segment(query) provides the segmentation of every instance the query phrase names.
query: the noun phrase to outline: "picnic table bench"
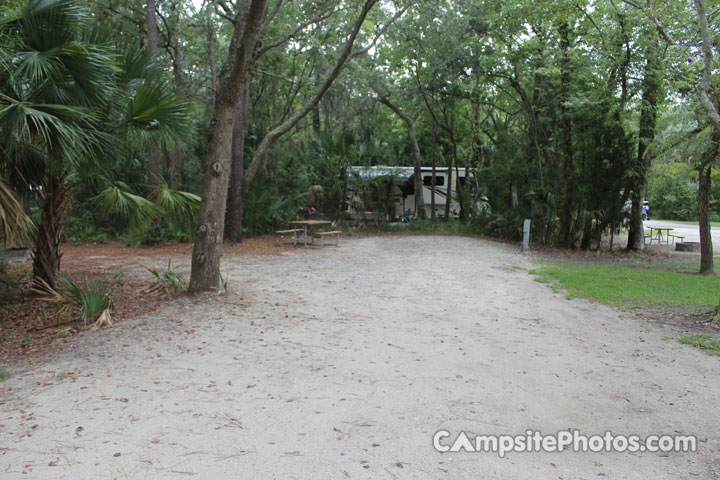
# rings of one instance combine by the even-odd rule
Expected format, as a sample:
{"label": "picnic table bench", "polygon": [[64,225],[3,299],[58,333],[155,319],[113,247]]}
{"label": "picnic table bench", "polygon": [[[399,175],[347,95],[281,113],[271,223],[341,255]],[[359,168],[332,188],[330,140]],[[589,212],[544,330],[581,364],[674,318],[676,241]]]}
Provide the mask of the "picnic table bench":
{"label": "picnic table bench", "polygon": [[[303,227],[276,231],[277,238],[279,246],[297,246],[300,242],[307,248],[321,248],[326,245],[331,245],[338,246],[341,230],[325,231],[324,229],[326,225],[330,225],[332,222],[325,220],[298,220],[289,222],[292,226]],[[326,237],[335,235],[335,243],[326,243]],[[291,234],[292,236],[292,242],[282,241]],[[316,239],[320,240],[317,244],[313,241]]]}
{"label": "picnic table bench", "polygon": [[[303,232],[303,229],[288,229],[284,230],[279,230],[275,232],[277,236],[277,241],[279,246],[296,246],[299,238],[297,234],[300,232]],[[288,234],[292,234],[292,242],[284,242],[283,240]]]}

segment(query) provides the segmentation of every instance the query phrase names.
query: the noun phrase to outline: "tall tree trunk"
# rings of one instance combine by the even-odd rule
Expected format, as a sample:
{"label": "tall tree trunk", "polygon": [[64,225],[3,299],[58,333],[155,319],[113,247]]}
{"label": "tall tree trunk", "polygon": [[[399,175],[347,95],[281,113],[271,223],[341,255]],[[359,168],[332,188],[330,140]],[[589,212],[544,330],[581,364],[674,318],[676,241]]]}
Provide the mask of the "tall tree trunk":
{"label": "tall tree trunk", "polygon": [[573,168],[572,147],[571,113],[568,105],[570,97],[570,57],[569,53],[570,43],[570,27],[566,22],[559,27],[560,43],[562,52],[561,71],[561,119],[563,163],[564,197],[560,218],[558,245],[562,248],[569,248],[571,244],[570,233],[572,221]]}
{"label": "tall tree trunk", "polygon": [[436,136],[435,124],[433,123],[431,127],[432,162],[431,189],[431,219],[435,221],[436,215],[436,201],[435,197],[436,179],[436,158],[435,154]]}
{"label": "tall tree trunk", "polygon": [[447,175],[446,182],[447,180],[446,193],[445,216],[445,221],[449,221],[450,217],[451,197],[452,192],[451,188],[453,179],[452,171],[453,167],[453,159],[452,152],[448,152],[447,150],[450,145],[446,144],[446,158],[448,158],[448,166]]}
{"label": "tall tree trunk", "polygon": [[169,181],[170,187],[175,190],[182,190],[182,147],[179,142],[174,142],[170,150]]}
{"label": "tall tree trunk", "polygon": [[585,211],[583,213],[583,231],[581,243],[580,248],[583,250],[589,250],[591,245],[592,237],[593,215],[591,212]]}
{"label": "tall tree trunk", "polygon": [[700,267],[699,274],[711,274],[714,272],[712,239],[709,212],[709,204],[710,190],[712,185],[711,180],[711,163],[709,161],[698,169],[699,176],[698,199],[698,213],[701,250]]}
{"label": "tall tree trunk", "polygon": [[216,291],[219,287],[220,262],[224,232],[225,214],[231,163],[232,137],[237,109],[238,98],[247,87],[249,80],[249,67],[262,22],[267,0],[253,0],[249,2],[240,3],[240,10],[235,18],[234,28],[227,59],[221,71],[220,86],[213,111],[209,132],[202,192],[202,200],[198,220],[198,228],[193,248],[191,272],[189,292]]}
{"label": "tall tree trunk", "polygon": [[235,243],[242,243],[242,235],[243,198],[244,154],[245,123],[247,99],[247,90],[243,90],[238,98],[232,144],[232,166],[230,184],[229,201],[228,240]]}
{"label": "tall tree trunk", "polygon": [[66,201],[67,187],[64,179],[59,178],[50,173],[43,192],[44,198],[43,210],[40,224],[38,228],[33,258],[33,286],[42,289],[42,281],[46,282],[52,289],[57,290],[57,275],[59,271],[61,258],[60,247],[62,241],[64,226],[64,210]]}
{"label": "tall tree trunk", "polygon": [[[158,32],[155,0],[147,0],[146,5],[147,39],[147,49],[150,54],[154,56],[158,47]],[[148,189],[151,192],[160,182],[161,175],[160,166],[159,150],[156,144],[151,140],[149,147],[146,173]]]}
{"label": "tall tree trunk", "polygon": [[215,104],[215,100],[217,92],[217,80],[215,58],[215,35],[213,27],[212,8],[214,2],[208,2],[207,40],[208,57],[211,77],[211,92],[213,107]]}
{"label": "tall tree trunk", "polygon": [[[180,18],[180,14],[174,1],[171,5],[172,22],[175,30],[172,41],[173,63],[173,75],[178,98],[184,100],[186,96],[186,91],[184,71],[185,69],[185,62],[180,42],[178,38],[181,30]],[[180,190],[182,186],[182,145],[178,142],[174,142],[170,148],[169,155],[169,184],[172,189]]]}
{"label": "tall tree trunk", "polygon": [[649,147],[655,136],[656,113],[659,91],[661,87],[661,76],[659,71],[658,48],[656,40],[652,39],[646,50],[646,63],[642,88],[641,111],[639,126],[637,156],[632,185],[630,228],[628,234],[627,250],[639,251],[644,249],[644,229],[642,217],[643,213],[642,208],[647,186],[647,175],[651,164],[652,156]]}

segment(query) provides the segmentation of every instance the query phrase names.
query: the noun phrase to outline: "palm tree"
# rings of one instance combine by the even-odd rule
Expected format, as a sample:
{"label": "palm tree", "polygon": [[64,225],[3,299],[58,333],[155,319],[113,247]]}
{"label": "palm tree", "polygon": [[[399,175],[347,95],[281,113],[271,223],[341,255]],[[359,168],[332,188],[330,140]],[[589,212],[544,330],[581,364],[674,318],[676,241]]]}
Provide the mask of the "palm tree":
{"label": "palm tree", "polygon": [[42,213],[35,241],[33,271],[35,285],[56,288],[61,256],[60,247],[63,236],[64,216],[73,174],[77,172],[101,171],[103,158],[122,150],[127,142],[143,143],[153,136],[163,136],[182,123],[185,111],[184,105],[176,101],[157,78],[160,69],[151,67],[148,56],[141,53],[122,55],[95,33],[87,33],[84,27],[90,19],[86,11],[71,0],[29,0],[18,17],[0,24],[0,156],[0,166],[17,180],[15,190],[32,194],[41,204]]}

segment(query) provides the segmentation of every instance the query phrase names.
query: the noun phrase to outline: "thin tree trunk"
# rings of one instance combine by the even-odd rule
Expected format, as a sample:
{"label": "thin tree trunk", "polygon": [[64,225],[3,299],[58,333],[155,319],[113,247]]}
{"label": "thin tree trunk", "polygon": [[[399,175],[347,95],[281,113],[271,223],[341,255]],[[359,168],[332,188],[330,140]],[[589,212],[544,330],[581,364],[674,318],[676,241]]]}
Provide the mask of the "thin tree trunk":
{"label": "thin tree trunk", "polygon": [[567,23],[563,23],[559,30],[562,54],[561,69],[561,117],[563,168],[564,190],[564,198],[560,218],[558,244],[562,249],[571,247],[570,233],[572,218],[573,171],[571,113],[568,105],[570,94],[570,58],[569,54],[570,42],[570,28]]}
{"label": "thin tree trunk", "polygon": [[230,183],[229,201],[228,240],[235,243],[242,243],[242,235],[243,198],[244,150],[245,128],[247,97],[247,90],[244,90],[238,98],[232,144],[232,167]]}
{"label": "thin tree trunk", "polygon": [[647,175],[651,164],[652,156],[649,147],[655,137],[656,111],[661,79],[658,69],[658,47],[654,38],[647,47],[645,71],[642,88],[643,92],[641,102],[641,114],[639,124],[637,160],[634,170],[633,184],[631,200],[631,213],[627,250],[639,251],[644,249],[644,229],[642,215],[642,203],[645,196],[647,185]]}
{"label": "thin tree trunk", "polygon": [[213,27],[212,9],[213,2],[208,2],[207,29],[207,42],[208,56],[211,78],[210,77],[211,85],[211,93],[213,108],[214,106],[217,93],[217,79],[215,59],[215,35]]}
{"label": "thin tree trunk", "polygon": [[435,197],[436,179],[436,160],[435,151],[436,137],[435,124],[433,123],[431,128],[431,132],[432,138],[431,137],[432,151],[432,162],[431,191],[431,219],[435,221],[436,215],[436,201]]}
{"label": "thin tree trunk", "polygon": [[[709,202],[710,192],[712,184],[711,179],[711,161],[706,161],[698,170],[699,176],[698,199],[698,213],[700,237],[701,256],[699,274],[712,274],[714,271],[712,238],[709,211]],[[717,148],[713,148],[713,153],[717,152]]]}
{"label": "thin tree trunk", "polygon": [[453,177],[452,173],[453,163],[453,156],[449,155],[447,175],[446,199],[445,210],[445,221],[449,221],[450,217],[451,197],[452,192],[451,188]]}
{"label": "thin tree trunk", "polygon": [[[155,0],[147,0],[146,5],[147,39],[147,49],[150,54],[155,56],[158,46],[158,32]],[[151,192],[155,187],[159,185],[161,176],[160,167],[159,149],[156,144],[151,140],[149,147],[146,173],[148,189]]]}
{"label": "thin tree trunk", "polygon": [[589,250],[591,245],[592,237],[593,213],[584,210],[583,217],[583,233],[580,248],[583,250]]}
{"label": "thin tree trunk", "polygon": [[60,247],[62,241],[64,226],[64,210],[66,201],[67,187],[64,180],[57,177],[50,173],[43,192],[44,198],[43,210],[40,224],[38,228],[33,258],[33,286],[42,289],[42,281],[46,282],[52,289],[57,290],[57,275],[59,271],[61,258]]}
{"label": "thin tree trunk", "polygon": [[176,141],[172,146],[170,153],[169,180],[170,187],[175,190],[182,190],[182,146]]}
{"label": "thin tree trunk", "polygon": [[198,227],[193,249],[189,292],[217,291],[219,287],[220,262],[224,232],[225,214],[231,163],[232,137],[237,109],[238,98],[248,85],[249,79],[249,67],[262,22],[267,0],[253,0],[239,5],[242,7],[235,18],[235,28],[230,44],[228,58],[223,66],[220,77],[220,86],[213,111],[208,140],[202,191],[202,199],[198,220]]}
{"label": "thin tree trunk", "polygon": [[[180,42],[178,38],[181,30],[180,18],[180,14],[174,1],[171,5],[172,21],[175,30],[172,41],[173,63],[173,74],[178,98],[184,100],[186,96],[186,90],[184,73],[185,67],[185,62]],[[169,157],[169,182],[171,189],[180,190],[182,186],[182,146],[179,142],[175,142],[170,146]]]}

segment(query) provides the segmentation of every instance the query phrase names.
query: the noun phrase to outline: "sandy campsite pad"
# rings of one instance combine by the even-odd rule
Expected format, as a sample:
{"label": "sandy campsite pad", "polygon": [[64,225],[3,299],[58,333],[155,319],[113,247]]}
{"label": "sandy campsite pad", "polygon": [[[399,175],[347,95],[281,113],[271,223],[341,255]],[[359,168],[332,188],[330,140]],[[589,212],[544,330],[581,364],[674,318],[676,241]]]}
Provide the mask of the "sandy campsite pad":
{"label": "sandy campsite pad", "polygon": [[[717,478],[720,473],[720,409],[720,359],[664,338],[675,335],[671,328],[624,317],[610,308],[557,294],[527,273],[532,261],[513,247],[473,238],[414,236],[343,239],[340,247],[317,250],[281,249],[280,255],[226,255],[222,268],[231,277],[229,294],[180,299],[124,329],[113,329],[73,339],[83,343],[19,371],[0,385],[0,478],[157,478],[338,479],[342,478],[627,479]],[[524,434],[529,428],[550,434],[574,428],[585,434],[697,434],[699,453],[508,453],[504,459],[493,453],[437,453],[432,446],[433,434],[439,430],[472,434]]]}

